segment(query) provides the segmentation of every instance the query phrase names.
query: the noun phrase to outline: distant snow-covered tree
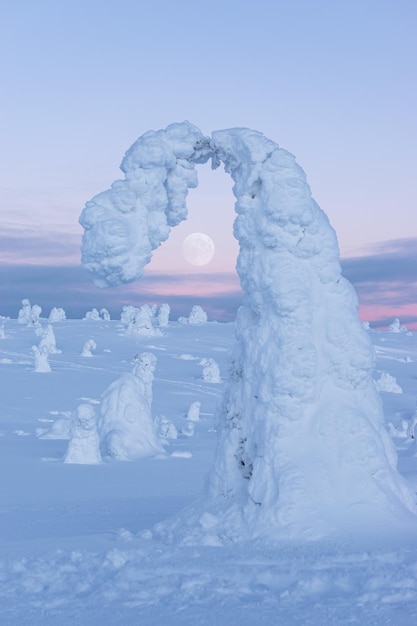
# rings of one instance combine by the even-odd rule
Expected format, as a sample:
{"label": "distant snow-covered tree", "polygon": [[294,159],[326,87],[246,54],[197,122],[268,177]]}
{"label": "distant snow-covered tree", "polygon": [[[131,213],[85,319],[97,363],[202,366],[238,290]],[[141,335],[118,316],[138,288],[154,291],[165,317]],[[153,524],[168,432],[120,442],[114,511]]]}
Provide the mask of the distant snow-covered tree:
{"label": "distant snow-covered tree", "polygon": [[64,458],[64,463],[85,464],[97,464],[101,462],[101,458],[99,446],[99,436],[97,431],[96,414],[94,406],[90,403],[83,403],[78,406],[72,414],[70,436],[70,440]]}

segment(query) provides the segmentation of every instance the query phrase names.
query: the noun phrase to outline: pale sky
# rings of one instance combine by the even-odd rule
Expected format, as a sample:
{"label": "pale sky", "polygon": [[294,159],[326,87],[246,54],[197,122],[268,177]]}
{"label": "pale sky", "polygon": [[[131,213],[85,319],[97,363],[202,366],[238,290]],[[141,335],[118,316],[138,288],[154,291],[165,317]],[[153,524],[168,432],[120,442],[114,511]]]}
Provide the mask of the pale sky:
{"label": "pale sky", "polygon": [[[214,130],[241,126],[256,129],[295,155],[307,176],[313,195],[336,229],[342,256],[360,256],[377,243],[417,237],[416,186],[417,2],[410,0],[217,0],[203,2],[186,0],[22,0],[18,2],[0,2],[1,158],[0,178],[1,264],[65,265],[78,263],[80,230],[77,219],[86,201],[123,175],[118,168],[125,151],[143,132],[187,119],[208,135]],[[211,235],[218,251],[207,272],[233,272],[237,248],[231,233],[234,216],[230,177],[220,170],[212,172],[208,164],[199,168],[200,186],[190,193],[190,218],[173,233],[168,243],[156,253],[149,271],[195,272],[179,255],[182,239],[193,230]]]}

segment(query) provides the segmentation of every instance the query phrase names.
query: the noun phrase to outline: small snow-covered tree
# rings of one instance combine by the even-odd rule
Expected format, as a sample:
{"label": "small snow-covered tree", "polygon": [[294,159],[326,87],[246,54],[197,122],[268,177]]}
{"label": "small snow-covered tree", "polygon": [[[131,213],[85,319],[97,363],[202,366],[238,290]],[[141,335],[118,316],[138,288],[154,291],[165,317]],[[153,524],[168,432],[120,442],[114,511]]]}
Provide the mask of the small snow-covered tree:
{"label": "small snow-covered tree", "polygon": [[349,282],[341,274],[337,239],[326,216],[312,198],[305,174],[292,155],[255,130],[239,128],[217,131],[207,138],[187,121],[141,136],[127,151],[121,165],[125,177],[88,202],[79,220],[84,228],[82,256],[84,266],[94,272],[96,285],[105,287],[140,278],[154,250],[169,236],[170,228],[187,218],[186,197],[188,190],[198,184],[194,165],[211,159],[213,168],[222,163],[233,179],[237,215],[233,231],[241,246],[236,265],[244,295],[236,320],[236,343],[231,357],[230,372],[218,410],[219,440],[205,498],[165,527],[168,532],[188,542],[204,540],[206,529],[202,520],[211,517],[210,532],[221,538],[272,537],[276,539],[313,539],[340,534],[403,534],[402,530],[416,525],[415,493],[397,471],[395,449],[383,423],[382,403],[373,381],[374,353],[368,336],[357,316],[357,299]]}
{"label": "small snow-covered tree", "polygon": [[50,323],[54,323],[67,320],[66,319],[66,314],[64,309],[59,307],[53,307],[50,312],[48,319],[49,324]]}
{"label": "small snow-covered tree", "polygon": [[99,312],[97,308],[93,308],[91,311],[87,311],[83,319],[86,320],[90,320],[99,321],[101,320]]}
{"label": "small snow-covered tree", "polygon": [[110,315],[109,311],[105,308],[102,308],[100,311],[100,315],[104,321],[110,321],[111,318]]}
{"label": "small snow-covered tree", "polygon": [[203,366],[202,377],[205,382],[214,383],[221,383],[220,369],[215,359],[211,358],[202,358],[199,364]]}
{"label": "small snow-covered tree", "polygon": [[206,323],[207,321],[207,313],[203,310],[201,306],[197,305],[194,305],[191,310],[190,315],[188,319],[188,323],[192,325],[196,325]]}
{"label": "small snow-covered tree", "polygon": [[97,345],[94,339],[90,338],[84,344],[81,354],[82,357],[93,357],[93,351],[95,351],[97,347]]}
{"label": "small snow-covered tree", "polygon": [[126,460],[157,455],[165,452],[159,440],[155,423],[151,415],[152,395],[152,385],[156,363],[156,357],[149,353],[142,353],[136,361],[132,373],[124,373],[108,387],[102,396],[98,426],[103,454],[107,454],[117,460]]}
{"label": "small snow-covered tree", "polygon": [[40,327],[37,329],[37,333],[41,338],[37,348],[41,349],[45,348],[48,354],[58,354],[62,352],[56,346],[56,340],[54,331],[52,325],[48,324],[46,328],[44,329]]}
{"label": "small snow-covered tree", "polygon": [[35,372],[42,373],[47,373],[51,372],[51,368],[48,359],[49,352],[48,348],[44,346],[39,348],[38,346],[32,346],[32,352],[34,356],[35,364]]}
{"label": "small snow-covered tree", "polygon": [[158,323],[160,327],[167,327],[169,322],[170,308],[169,304],[165,303],[160,306],[160,307],[157,318],[158,319]]}
{"label": "small snow-covered tree", "polygon": [[101,458],[99,446],[99,436],[97,431],[96,414],[94,406],[90,403],[83,403],[78,406],[72,414],[70,435],[70,439],[64,459],[64,463],[87,464],[97,464],[101,462]]}
{"label": "small snow-covered tree", "polygon": [[28,299],[24,299],[21,301],[22,307],[18,313],[18,318],[17,320],[19,324],[23,324],[27,325],[31,323],[31,308],[30,300]]}
{"label": "small snow-covered tree", "polygon": [[407,328],[403,325],[401,325],[399,318],[395,318],[391,324],[389,326],[389,331],[394,333],[407,332]]}

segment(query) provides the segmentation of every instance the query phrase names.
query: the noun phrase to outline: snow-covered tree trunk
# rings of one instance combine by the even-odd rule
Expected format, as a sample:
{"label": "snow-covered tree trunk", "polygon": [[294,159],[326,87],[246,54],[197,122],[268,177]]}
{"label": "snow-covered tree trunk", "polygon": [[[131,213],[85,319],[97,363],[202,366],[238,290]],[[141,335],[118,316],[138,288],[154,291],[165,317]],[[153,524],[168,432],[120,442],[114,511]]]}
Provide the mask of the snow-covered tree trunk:
{"label": "snow-covered tree trunk", "polygon": [[234,232],[240,246],[237,268],[245,298],[236,320],[237,342],[232,356],[230,374],[219,410],[220,432],[219,442],[205,498],[170,528],[188,540],[204,540],[204,536],[229,537],[317,538],[366,530],[374,534],[380,528],[406,527],[411,518],[415,522],[415,495],[396,469],[396,453],[383,425],[382,406],[372,378],[373,350],[357,314],[355,292],[341,274],[337,238],[325,215],[313,200],[304,173],[292,155],[256,131],[240,128],[215,132],[209,140],[188,122],[169,126],[165,131],[145,133],[127,152],[121,166],[126,178],[88,202],[80,220],[85,229],[82,262],[96,274],[96,284],[104,286],[139,278],[154,249],[168,237],[170,227],[187,217],[185,198],[189,187],[197,186],[194,165],[211,159],[215,168],[222,162],[235,181],[236,213]]}

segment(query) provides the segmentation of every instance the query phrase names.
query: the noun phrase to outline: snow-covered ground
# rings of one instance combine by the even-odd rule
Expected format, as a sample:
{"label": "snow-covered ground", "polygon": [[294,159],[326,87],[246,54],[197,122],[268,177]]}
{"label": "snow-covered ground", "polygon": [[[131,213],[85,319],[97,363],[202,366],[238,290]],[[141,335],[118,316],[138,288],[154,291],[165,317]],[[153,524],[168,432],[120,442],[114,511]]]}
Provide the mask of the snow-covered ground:
{"label": "snow-covered ground", "polygon": [[[173,625],[331,624],[408,625],[417,624],[417,547],[401,544],[401,538],[393,537],[393,545],[376,549],[341,542],[281,543],[255,541],[224,545],[180,545],[159,540],[152,530],[155,524],[173,516],[201,494],[213,459],[216,436],[214,413],[228,370],[228,352],[234,341],[233,324],[171,322],[153,337],[130,331],[119,321],[93,319],[53,321],[56,352],[49,350],[46,359],[51,371],[36,364],[37,354],[31,347],[39,345],[42,335],[36,326],[7,319],[0,337],[0,623],[18,625],[166,624]],[[152,394],[151,416],[163,450],[150,457],[122,461],[102,453],[102,463],[91,463],[98,455],[87,455],[84,447],[97,445],[93,408],[100,412],[100,397],[119,378],[134,385],[130,376],[144,353],[156,356]],[[412,435],[417,392],[417,333],[369,331],[377,356],[376,383],[383,399],[386,424],[399,453],[399,469],[417,492],[417,445]],[[211,358],[220,368],[220,380],[203,374]],[[53,344],[46,320],[40,320],[46,343]],[[84,456],[91,464],[67,462]],[[66,456],[71,441],[77,454]],[[89,341],[88,357],[81,355]]]}

